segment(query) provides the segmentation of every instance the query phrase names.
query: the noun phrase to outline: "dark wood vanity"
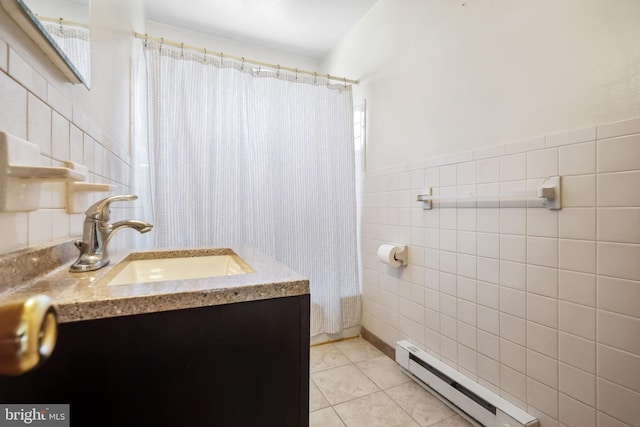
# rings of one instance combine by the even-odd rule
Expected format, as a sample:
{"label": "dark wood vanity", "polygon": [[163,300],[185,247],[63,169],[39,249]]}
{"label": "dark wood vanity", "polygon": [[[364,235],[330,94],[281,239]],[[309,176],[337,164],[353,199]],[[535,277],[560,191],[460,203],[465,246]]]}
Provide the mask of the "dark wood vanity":
{"label": "dark wood vanity", "polygon": [[293,427],[308,426],[309,402],[309,294],[264,300],[66,323],[60,324],[58,342],[52,357],[37,369],[16,377],[0,377],[0,403],[70,403],[72,426],[262,426]]}
{"label": "dark wood vanity", "polygon": [[[118,270],[118,263],[132,254],[127,252],[112,256],[112,264],[103,269],[84,273],[69,273],[69,266],[78,254],[70,241],[9,256],[0,256],[0,304],[22,301],[36,294],[48,295],[58,310],[59,330],[57,344],[50,358],[40,366],[19,376],[0,376],[0,403],[39,404],[70,404],[71,426],[134,426],[307,427],[309,422],[309,326],[310,308],[309,280],[251,247],[233,248],[233,252],[252,267],[253,273],[113,286],[107,283]],[[161,251],[162,257],[200,255],[202,249]],[[43,267],[43,272],[30,272],[33,266]],[[226,253],[231,249],[214,249]]]}

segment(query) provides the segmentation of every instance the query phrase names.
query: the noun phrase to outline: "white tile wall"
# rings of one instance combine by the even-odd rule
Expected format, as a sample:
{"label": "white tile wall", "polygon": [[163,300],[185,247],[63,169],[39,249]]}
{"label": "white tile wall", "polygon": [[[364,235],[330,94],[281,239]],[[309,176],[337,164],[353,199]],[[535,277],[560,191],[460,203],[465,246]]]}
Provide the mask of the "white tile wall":
{"label": "white tile wall", "polygon": [[22,138],[27,138],[27,90],[9,76],[4,72],[0,72],[0,92],[3,96],[0,96],[0,128],[7,132]]}
{"label": "white tile wall", "polygon": [[598,310],[598,325],[597,330],[599,342],[620,349],[636,354],[640,354],[640,340],[637,338],[640,337],[640,319],[633,317],[618,314],[602,310]]}
{"label": "white tile wall", "polygon": [[596,350],[595,341],[584,339],[572,334],[563,332],[559,332],[559,355],[558,360],[565,363],[591,373],[596,373]]}
{"label": "white tile wall", "polygon": [[596,142],[590,142],[588,143],[584,143],[565,146],[559,148],[559,174],[563,176],[574,175],[592,174],[596,172]]}
{"label": "white tile wall", "polygon": [[615,382],[636,392],[640,392],[640,357],[636,355],[603,345],[598,345],[597,351],[598,369],[598,375],[610,381]]}
{"label": "white tile wall", "polygon": [[598,172],[614,172],[634,170],[638,168],[638,164],[640,164],[640,134],[636,134],[622,137],[600,140],[598,141],[597,152]]}
{"label": "white tile wall", "polygon": [[559,376],[559,390],[563,393],[590,406],[595,406],[596,394],[596,382],[595,375],[586,372],[575,368],[560,361],[558,374]]}
{"label": "white tile wall", "polygon": [[[121,157],[121,147],[128,147],[128,141],[118,141],[114,143],[73,103],[52,86],[39,72],[4,41],[0,39],[0,130],[19,136],[39,145],[41,152],[41,164],[60,165],[61,161],[70,160],[87,165],[90,170],[89,181],[116,185],[119,192],[129,192],[128,173],[128,160]],[[45,184],[43,188],[40,210],[27,213],[0,212],[0,255],[35,245],[79,235],[81,231],[82,214],[69,215],[66,209],[66,194],[63,184]],[[91,196],[92,201],[107,196],[107,193],[96,193]],[[97,140],[109,141],[111,147],[106,147]],[[98,135],[97,139],[88,134]]]}
{"label": "white tile wall", "polygon": [[563,199],[562,203],[564,208],[577,207],[594,207],[596,203],[596,175],[578,175],[574,176],[563,176]]}
{"label": "white tile wall", "polygon": [[51,156],[51,109],[42,101],[30,93],[28,94],[27,115],[27,140],[39,145],[41,154],[47,156]]}
{"label": "white tile wall", "polygon": [[640,301],[640,283],[635,281],[625,280],[604,276],[598,278],[597,289],[598,307],[605,310],[634,317],[640,317],[640,304],[637,303]]}
{"label": "white tile wall", "polygon": [[540,136],[521,141],[514,142],[506,145],[505,148],[505,153],[508,154],[520,153],[545,148],[545,144],[546,136]]}
{"label": "white tile wall", "polygon": [[598,202],[598,207],[636,207],[640,206],[640,192],[636,191],[640,183],[640,172],[639,170],[624,172],[599,174],[597,182]]}
{"label": "white tile wall", "polygon": [[8,45],[2,40],[0,40],[0,70],[7,71],[8,61]]}
{"label": "white tile wall", "polygon": [[640,243],[640,209],[636,208],[599,208],[597,217],[598,227],[597,225],[598,240],[610,242],[629,243]]}
{"label": "white tile wall", "polygon": [[559,299],[592,307],[596,307],[596,276],[592,274],[588,274],[564,270],[560,270],[558,275],[559,289]]}
{"label": "white tile wall", "polygon": [[573,426],[596,427],[596,410],[591,406],[586,405],[560,392],[559,397],[559,421],[567,426]]}
{"label": "white tile wall", "polygon": [[582,142],[596,140],[596,125],[591,127],[571,130],[565,132],[557,133],[546,136],[545,146],[549,147],[567,145]]}
{"label": "white tile wall", "polygon": [[554,359],[540,354],[534,351],[528,350],[527,353],[527,372],[530,377],[554,389],[557,389],[558,381],[558,362]]}
{"label": "white tile wall", "polygon": [[567,208],[559,212],[559,237],[569,239],[594,240],[596,239],[596,210],[593,208]]}
{"label": "white tile wall", "polygon": [[558,298],[558,269],[529,265],[527,267],[527,291],[531,293],[550,297],[554,298]]}
{"label": "white tile wall", "polygon": [[527,340],[526,321],[522,318],[504,313],[500,313],[499,335],[513,342],[521,345],[525,345]]}
{"label": "white tile wall", "polygon": [[598,126],[597,133],[599,139],[604,139],[614,137],[627,135],[640,133],[640,117],[635,119],[625,120],[608,124]]}
{"label": "white tile wall", "polygon": [[[369,201],[363,226],[364,246],[363,325],[388,343],[407,338],[542,420],[544,426],[640,426],[640,204],[640,118],[555,134],[476,151],[471,162],[469,156],[444,156],[413,164],[409,192],[399,184],[409,165],[367,172],[363,198]],[[474,191],[487,193],[533,189],[544,176],[558,174],[563,177],[563,210],[551,211],[519,201],[446,202],[426,212],[414,199],[424,186],[432,186],[435,195]],[[379,243],[406,241],[419,260],[417,269],[388,269],[374,256]],[[403,209],[410,210],[411,227],[392,223],[386,212],[397,198],[406,198]],[[413,301],[410,296],[400,308],[394,301],[404,281],[422,290]],[[381,285],[392,280],[396,287]],[[371,297],[385,291],[384,297]]]}
{"label": "white tile wall", "polygon": [[640,416],[640,405],[637,404],[640,400],[640,394],[627,389],[599,377],[597,384],[597,406],[599,410],[608,415],[632,426],[636,426]]}
{"label": "white tile wall", "polygon": [[541,178],[558,175],[558,165],[559,161],[557,148],[552,148],[548,149],[531,151],[527,153],[527,165],[526,169],[527,173],[527,178]]}
{"label": "white tile wall", "polygon": [[33,94],[43,100],[47,100],[47,82],[44,77],[40,74],[25,60],[13,49],[10,46],[9,51],[9,75],[13,78]]}

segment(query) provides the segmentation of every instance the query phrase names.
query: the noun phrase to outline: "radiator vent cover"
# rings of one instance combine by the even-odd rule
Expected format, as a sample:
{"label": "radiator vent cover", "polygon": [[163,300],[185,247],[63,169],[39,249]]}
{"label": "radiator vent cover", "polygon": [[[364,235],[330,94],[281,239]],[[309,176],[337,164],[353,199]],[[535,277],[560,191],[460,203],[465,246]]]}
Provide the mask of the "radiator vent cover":
{"label": "radiator vent cover", "polygon": [[460,373],[434,357],[418,348],[407,341],[397,341],[396,346],[396,362],[419,384],[435,391],[462,411],[485,427],[540,427],[537,419],[479,384]]}

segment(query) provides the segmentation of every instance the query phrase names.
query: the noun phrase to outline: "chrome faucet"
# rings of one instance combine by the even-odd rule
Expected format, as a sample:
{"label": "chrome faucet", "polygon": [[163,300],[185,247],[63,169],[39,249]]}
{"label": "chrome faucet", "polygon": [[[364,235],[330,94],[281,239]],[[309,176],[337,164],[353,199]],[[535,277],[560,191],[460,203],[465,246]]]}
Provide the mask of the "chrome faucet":
{"label": "chrome faucet", "polygon": [[145,233],[151,230],[153,225],[141,220],[126,220],[117,222],[113,224],[108,223],[110,212],[110,203],[118,201],[130,201],[139,198],[135,195],[118,195],[103,199],[90,207],[85,213],[85,217],[82,240],[76,240],[74,243],[80,251],[79,257],[70,267],[70,272],[81,272],[97,270],[107,265],[109,261],[107,246],[114,233],[123,228],[129,227],[134,229],[141,233]]}

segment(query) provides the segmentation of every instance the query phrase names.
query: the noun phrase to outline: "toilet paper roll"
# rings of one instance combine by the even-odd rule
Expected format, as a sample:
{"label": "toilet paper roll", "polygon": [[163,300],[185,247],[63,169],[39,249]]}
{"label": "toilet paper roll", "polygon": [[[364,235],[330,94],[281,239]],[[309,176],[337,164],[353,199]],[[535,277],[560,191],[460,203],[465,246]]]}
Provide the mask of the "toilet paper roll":
{"label": "toilet paper roll", "polygon": [[384,263],[390,265],[394,267],[398,267],[402,265],[402,261],[397,257],[398,252],[403,252],[404,248],[388,244],[384,244],[379,247],[378,252],[378,258]]}

